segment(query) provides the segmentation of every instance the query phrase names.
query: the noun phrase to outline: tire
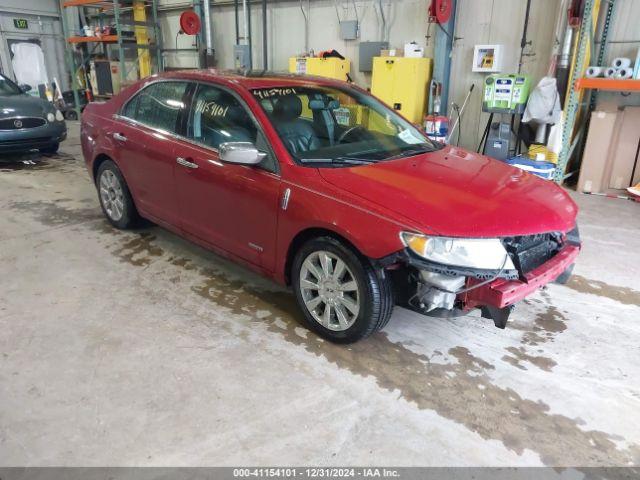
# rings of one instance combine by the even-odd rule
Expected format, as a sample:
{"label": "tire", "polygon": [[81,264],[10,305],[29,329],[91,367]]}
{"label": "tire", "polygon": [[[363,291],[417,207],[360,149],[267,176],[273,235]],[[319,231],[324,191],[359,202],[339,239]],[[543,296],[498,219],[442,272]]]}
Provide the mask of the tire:
{"label": "tire", "polygon": [[40,151],[41,153],[50,154],[56,154],[59,148],[59,144],[60,143],[56,142],[44,148],[41,148]]}
{"label": "tire", "polygon": [[74,110],[70,110],[64,113],[64,115],[66,120],[73,121],[77,120],[78,118],[77,112]]}
{"label": "tire", "polygon": [[105,160],[99,167],[96,177],[96,185],[101,207],[104,214],[110,223],[115,227],[119,229],[128,229],[134,227],[138,222],[140,218],[125,180],[121,172],[115,163],[110,160]]}
{"label": "tire", "polygon": [[[369,260],[333,237],[325,236],[309,240],[299,249],[292,264],[292,281],[297,301],[303,313],[306,326],[331,342],[346,344],[358,341],[383,328],[388,322],[394,306],[391,283],[384,270],[374,268]],[[339,277],[332,275],[326,275],[327,270],[332,274],[338,273]],[[339,261],[345,266],[339,268]],[[329,312],[327,321],[327,305]]]}
{"label": "tire", "polygon": [[555,283],[563,285],[567,283],[572,275],[572,274],[575,264],[572,264],[561,274],[556,278]]}

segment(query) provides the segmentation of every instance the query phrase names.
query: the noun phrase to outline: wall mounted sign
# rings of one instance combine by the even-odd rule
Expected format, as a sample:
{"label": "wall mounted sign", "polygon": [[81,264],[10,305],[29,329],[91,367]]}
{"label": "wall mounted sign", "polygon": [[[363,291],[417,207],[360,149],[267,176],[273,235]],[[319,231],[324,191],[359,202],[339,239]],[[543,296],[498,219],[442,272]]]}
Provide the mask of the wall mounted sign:
{"label": "wall mounted sign", "polygon": [[28,23],[27,19],[21,19],[15,18],[13,19],[14,27],[17,29],[28,29]]}

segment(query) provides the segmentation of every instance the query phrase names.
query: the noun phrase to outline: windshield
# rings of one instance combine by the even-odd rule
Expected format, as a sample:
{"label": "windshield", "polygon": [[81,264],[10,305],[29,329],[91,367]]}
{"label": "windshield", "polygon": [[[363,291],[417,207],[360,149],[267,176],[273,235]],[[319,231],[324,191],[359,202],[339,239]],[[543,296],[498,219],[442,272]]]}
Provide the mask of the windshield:
{"label": "windshield", "polygon": [[288,151],[297,162],[317,166],[335,166],[372,163],[436,150],[442,147],[433,143],[419,130],[376,99],[353,88],[313,87],[296,87],[253,89],[253,94],[267,114]]}
{"label": "windshield", "polygon": [[19,95],[22,93],[16,84],[4,76],[0,74],[0,96],[8,96]]}

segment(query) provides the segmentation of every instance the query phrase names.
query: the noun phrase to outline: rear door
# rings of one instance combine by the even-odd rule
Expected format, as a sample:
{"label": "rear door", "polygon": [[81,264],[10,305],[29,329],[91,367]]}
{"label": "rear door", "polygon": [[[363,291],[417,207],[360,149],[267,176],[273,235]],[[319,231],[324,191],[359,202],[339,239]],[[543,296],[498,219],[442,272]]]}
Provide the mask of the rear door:
{"label": "rear door", "polygon": [[184,81],[160,81],[147,86],[129,101],[117,118],[113,134],[114,141],[119,145],[119,158],[138,208],[153,219],[166,222],[177,227],[180,225],[174,177],[175,163],[174,148],[178,122],[184,108],[188,83]]}
{"label": "rear door", "polygon": [[[194,92],[183,134],[186,138],[178,143],[176,150],[176,184],[182,229],[249,262],[269,270],[274,269],[277,218],[281,183],[276,161],[254,117],[236,94],[222,87],[208,84],[198,84]],[[252,142],[268,156],[259,166],[249,166],[226,163],[220,160],[217,149],[221,142]]]}

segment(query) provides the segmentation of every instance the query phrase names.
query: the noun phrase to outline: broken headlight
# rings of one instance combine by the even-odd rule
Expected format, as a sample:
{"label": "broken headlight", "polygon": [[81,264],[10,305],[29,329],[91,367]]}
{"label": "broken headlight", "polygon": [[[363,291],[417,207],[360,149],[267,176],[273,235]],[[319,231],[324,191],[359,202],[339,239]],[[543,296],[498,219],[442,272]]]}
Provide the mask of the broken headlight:
{"label": "broken headlight", "polygon": [[445,265],[491,270],[511,270],[515,269],[513,262],[499,239],[495,238],[484,239],[476,238],[460,238],[429,236],[408,232],[401,232],[400,237],[406,247],[419,256],[430,261]]}

